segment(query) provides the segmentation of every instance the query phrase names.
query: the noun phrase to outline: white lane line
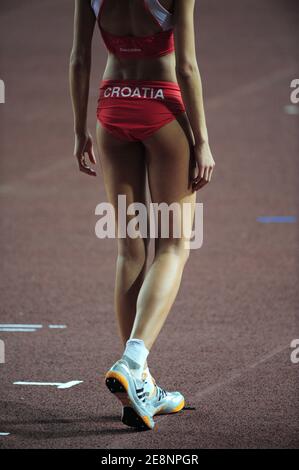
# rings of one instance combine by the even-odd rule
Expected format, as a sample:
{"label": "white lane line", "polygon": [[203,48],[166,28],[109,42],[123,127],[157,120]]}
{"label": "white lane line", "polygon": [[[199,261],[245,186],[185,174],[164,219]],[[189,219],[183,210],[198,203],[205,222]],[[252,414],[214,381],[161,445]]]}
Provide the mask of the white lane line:
{"label": "white lane line", "polygon": [[[276,355],[289,348],[289,344],[284,346],[281,346],[271,351],[267,354],[258,359],[253,363],[250,364],[243,369],[236,371],[226,378],[207,387],[194,395],[195,403],[203,397],[212,393],[217,390],[230,384],[241,377],[245,375],[251,370],[270,359]],[[166,415],[158,417],[155,422],[159,423],[168,416]]]}
{"label": "white lane line", "polygon": [[212,385],[211,385],[204,389],[200,391],[194,396],[199,399],[208,394],[230,383],[244,375],[254,368],[270,359],[276,355],[289,348],[289,344],[284,346],[281,346],[271,351],[267,354],[258,359],[254,363],[250,364],[243,369],[238,370],[233,373],[227,378]]}
{"label": "white lane line", "polygon": [[0,327],[0,332],[34,332],[38,330],[34,328],[15,328],[9,327],[11,328],[6,328]]}
{"label": "white lane line", "polygon": [[[39,329],[43,328],[43,325],[33,324],[32,325],[28,324],[0,324],[0,333],[1,331],[10,332],[19,332],[17,331],[26,332],[32,332],[37,330],[35,329]],[[64,329],[68,327],[65,325],[49,325],[47,326],[51,329]]]}
{"label": "white lane line", "polygon": [[4,327],[7,328],[15,328],[13,327],[20,328],[42,328],[42,325],[38,324],[0,324],[0,328]]}
{"label": "white lane line", "polygon": [[78,384],[83,383],[83,381],[75,380],[74,381],[70,381],[65,383],[61,383],[55,382],[56,383],[50,382],[29,382],[23,381],[13,382],[14,385],[21,385],[40,386],[54,386],[58,388],[59,389],[65,389],[70,388]]}
{"label": "white lane line", "polygon": [[284,108],[284,112],[289,115],[299,115],[299,105],[295,105],[291,104],[292,105],[286,105]]}
{"label": "white lane line", "polygon": [[63,329],[68,327],[65,325],[49,325],[47,326],[51,329]]}
{"label": "white lane line", "polygon": [[10,433],[2,432],[0,432],[0,436],[6,436],[10,435]]}

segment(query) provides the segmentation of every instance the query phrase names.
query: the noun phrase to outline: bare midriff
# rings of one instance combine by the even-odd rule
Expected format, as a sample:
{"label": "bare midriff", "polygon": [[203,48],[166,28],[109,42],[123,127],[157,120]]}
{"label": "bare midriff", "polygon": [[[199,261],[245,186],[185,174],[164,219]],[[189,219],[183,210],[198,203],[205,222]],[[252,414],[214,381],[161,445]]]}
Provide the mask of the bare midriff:
{"label": "bare midriff", "polygon": [[129,80],[157,80],[168,81],[177,83],[175,68],[175,53],[171,53],[161,57],[155,58],[147,58],[135,60],[136,59],[121,59],[110,53],[108,53],[108,58],[103,77],[103,79]]}

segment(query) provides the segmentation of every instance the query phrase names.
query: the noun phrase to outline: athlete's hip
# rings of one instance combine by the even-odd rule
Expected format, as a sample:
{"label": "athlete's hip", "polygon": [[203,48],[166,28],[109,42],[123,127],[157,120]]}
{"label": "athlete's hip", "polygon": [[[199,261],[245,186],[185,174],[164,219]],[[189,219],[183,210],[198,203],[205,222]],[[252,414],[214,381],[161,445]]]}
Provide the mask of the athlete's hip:
{"label": "athlete's hip", "polygon": [[102,125],[114,133],[114,134],[127,140],[143,140],[164,125],[172,121],[180,114],[185,112],[185,108],[178,83],[165,81],[149,80],[114,80],[102,80],[100,86],[97,112],[97,116]]}

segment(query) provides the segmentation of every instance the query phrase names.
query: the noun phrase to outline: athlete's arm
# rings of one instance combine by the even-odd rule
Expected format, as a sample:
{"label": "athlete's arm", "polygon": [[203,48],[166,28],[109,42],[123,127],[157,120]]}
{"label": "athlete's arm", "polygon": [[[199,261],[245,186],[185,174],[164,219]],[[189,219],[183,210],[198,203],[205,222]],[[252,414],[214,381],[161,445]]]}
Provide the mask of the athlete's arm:
{"label": "athlete's arm", "polygon": [[91,8],[89,0],[75,0],[74,30],[72,51],[70,57],[69,74],[70,88],[74,117],[75,147],[74,154],[78,161],[80,171],[95,176],[96,172],[88,166],[85,160],[85,153],[87,153],[91,163],[96,163],[91,136],[87,128],[87,115],[91,62],[91,46],[95,23],[95,16]]}
{"label": "athlete's arm", "polygon": [[215,163],[210,150],[203,100],[202,84],[196,56],[194,25],[194,12],[195,0],[176,0],[175,5],[175,36],[176,58],[176,72],[187,114],[192,130],[194,138],[194,152],[198,169],[198,174],[192,180],[194,190],[199,189],[210,181]]}

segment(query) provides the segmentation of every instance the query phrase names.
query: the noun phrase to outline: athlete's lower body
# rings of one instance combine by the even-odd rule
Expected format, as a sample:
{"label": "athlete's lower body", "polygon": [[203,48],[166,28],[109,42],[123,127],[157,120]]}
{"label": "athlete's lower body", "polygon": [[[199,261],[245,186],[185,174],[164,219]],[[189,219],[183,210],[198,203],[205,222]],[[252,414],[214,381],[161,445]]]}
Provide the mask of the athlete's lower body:
{"label": "athlete's lower body", "polygon": [[[155,386],[148,408],[144,393],[144,384],[139,373],[141,369],[147,371],[147,378],[153,383],[147,365],[147,356],[159,333],[170,311],[179,289],[184,268],[189,255],[189,240],[184,236],[183,224],[192,226],[196,196],[190,184],[190,169],[192,169],[192,137],[177,84],[170,82],[119,80],[104,80],[101,85],[98,110],[97,139],[101,167],[108,200],[114,206],[116,217],[116,226],[121,222],[117,220],[118,196],[125,195],[127,207],[136,202],[146,204],[146,173],[148,177],[151,203],[178,204],[181,209],[178,214],[183,214],[183,204],[189,203],[191,208],[189,219],[180,217],[175,221],[180,227],[181,236],[177,238],[171,229],[168,238],[161,237],[161,220],[158,221],[154,258],[150,267],[146,272],[149,238],[118,238],[118,254],[116,266],[115,297],[115,307],[120,335],[125,347],[124,356],[106,373],[106,383],[110,390],[118,395],[124,405],[123,422],[129,425],[148,428],[154,428],[153,415],[162,412],[177,412],[184,406],[184,397],[177,392],[167,393],[159,387]],[[127,215],[127,224],[133,216]],[[162,94],[157,91],[162,89]]]}

